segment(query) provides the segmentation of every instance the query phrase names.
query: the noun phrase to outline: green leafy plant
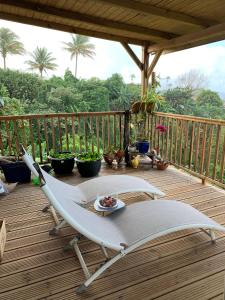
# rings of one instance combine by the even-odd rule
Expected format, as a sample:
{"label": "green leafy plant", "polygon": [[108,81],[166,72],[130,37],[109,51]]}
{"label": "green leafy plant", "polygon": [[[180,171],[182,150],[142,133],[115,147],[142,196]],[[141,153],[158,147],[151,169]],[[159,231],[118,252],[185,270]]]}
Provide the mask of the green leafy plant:
{"label": "green leafy plant", "polygon": [[75,154],[66,152],[64,153],[55,153],[52,151],[50,151],[50,157],[56,159],[67,159],[74,158],[75,156]]}
{"label": "green leafy plant", "polygon": [[159,78],[156,78],[156,80],[154,84],[152,84],[151,88],[147,89],[145,93],[142,97],[141,99],[141,103],[145,103],[144,109],[145,113],[147,111],[148,113],[148,104],[153,104],[153,106],[152,110],[155,109],[157,109],[159,105],[163,103],[165,101],[164,97],[160,95],[157,89],[159,86],[160,88],[160,83]]}
{"label": "green leafy plant", "polygon": [[94,161],[102,159],[102,155],[100,153],[96,152],[88,152],[84,153],[77,155],[77,159],[83,161]]}

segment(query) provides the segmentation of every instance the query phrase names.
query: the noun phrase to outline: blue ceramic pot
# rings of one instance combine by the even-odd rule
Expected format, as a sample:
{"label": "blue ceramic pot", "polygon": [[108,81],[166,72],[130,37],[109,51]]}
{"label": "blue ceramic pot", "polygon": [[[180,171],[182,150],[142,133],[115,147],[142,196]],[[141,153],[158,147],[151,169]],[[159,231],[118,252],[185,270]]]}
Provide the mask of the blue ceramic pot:
{"label": "blue ceramic pot", "polygon": [[137,147],[136,145],[138,151],[140,152],[138,153],[144,154],[148,153],[149,147],[149,142],[147,141],[138,141],[137,143]]}

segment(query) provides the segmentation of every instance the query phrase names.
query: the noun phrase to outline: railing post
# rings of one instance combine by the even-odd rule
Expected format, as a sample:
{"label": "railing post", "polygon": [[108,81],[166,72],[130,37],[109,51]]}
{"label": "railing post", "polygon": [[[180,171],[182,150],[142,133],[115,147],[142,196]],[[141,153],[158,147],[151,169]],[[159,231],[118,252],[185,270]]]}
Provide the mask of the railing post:
{"label": "railing post", "polygon": [[130,119],[130,111],[128,110],[126,110],[124,116],[124,136],[123,147],[125,151],[126,147],[128,147],[130,139],[130,125],[129,127]]}
{"label": "railing post", "polygon": [[130,140],[130,111],[128,110],[127,109],[124,113],[124,135],[123,146],[125,153],[125,161],[127,165],[128,167],[129,165],[129,157],[128,148]]}

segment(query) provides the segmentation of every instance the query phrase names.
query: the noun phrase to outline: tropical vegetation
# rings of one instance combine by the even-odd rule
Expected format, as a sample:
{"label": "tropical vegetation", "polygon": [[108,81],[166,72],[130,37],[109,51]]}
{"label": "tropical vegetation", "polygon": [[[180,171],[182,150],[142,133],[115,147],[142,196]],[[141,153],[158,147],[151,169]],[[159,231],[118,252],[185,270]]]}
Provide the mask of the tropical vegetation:
{"label": "tropical vegetation", "polygon": [[37,70],[40,72],[40,76],[43,77],[43,72],[47,73],[47,70],[56,70],[57,66],[57,64],[53,61],[57,60],[53,57],[51,52],[48,52],[47,48],[43,47],[43,48],[36,47],[36,49],[32,52],[34,53],[30,53],[31,58],[32,59],[25,62],[26,63],[29,65],[31,70]]}
{"label": "tropical vegetation", "polygon": [[19,41],[19,37],[12,31],[10,29],[6,28],[2,27],[4,28],[0,28],[0,52],[3,59],[3,66],[5,70],[6,68],[6,59],[8,55],[21,55],[25,53],[25,50],[22,42]]}
{"label": "tropical vegetation", "polygon": [[78,59],[79,55],[80,56],[91,58],[95,55],[95,45],[89,42],[89,37],[81,35],[77,35],[73,34],[75,35],[71,35],[72,41],[68,42],[63,42],[65,46],[64,49],[70,53],[71,55],[71,61],[75,56],[75,71],[74,76],[77,77]]}

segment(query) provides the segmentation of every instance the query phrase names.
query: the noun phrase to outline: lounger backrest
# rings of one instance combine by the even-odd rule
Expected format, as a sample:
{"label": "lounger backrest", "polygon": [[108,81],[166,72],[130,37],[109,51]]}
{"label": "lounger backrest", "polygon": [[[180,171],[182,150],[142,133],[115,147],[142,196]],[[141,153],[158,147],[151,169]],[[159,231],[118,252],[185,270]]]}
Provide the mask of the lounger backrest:
{"label": "lounger backrest", "polygon": [[87,203],[87,200],[84,194],[80,189],[75,186],[66,183],[55,178],[46,172],[42,169],[41,170],[41,171],[45,179],[45,180],[49,187],[51,187],[51,191],[58,200],[59,201],[71,201],[75,202],[79,204],[83,204],[83,205]]}
{"label": "lounger backrest", "polygon": [[[101,217],[90,211],[80,206],[74,201],[66,197],[66,191],[60,195],[56,195],[51,186],[47,183],[41,187],[53,206],[60,214],[64,219],[69,224],[75,229],[89,239],[99,244],[104,246],[118,251],[123,249],[124,247],[119,244],[124,244],[126,240],[120,231],[111,220],[110,218],[105,218]],[[44,174],[45,180],[46,178]]]}
{"label": "lounger backrest", "polygon": [[22,152],[22,158],[23,160],[31,171],[34,176],[38,176],[38,172],[37,171],[34,167],[33,164],[35,163],[33,159],[27,152],[21,144]]}

